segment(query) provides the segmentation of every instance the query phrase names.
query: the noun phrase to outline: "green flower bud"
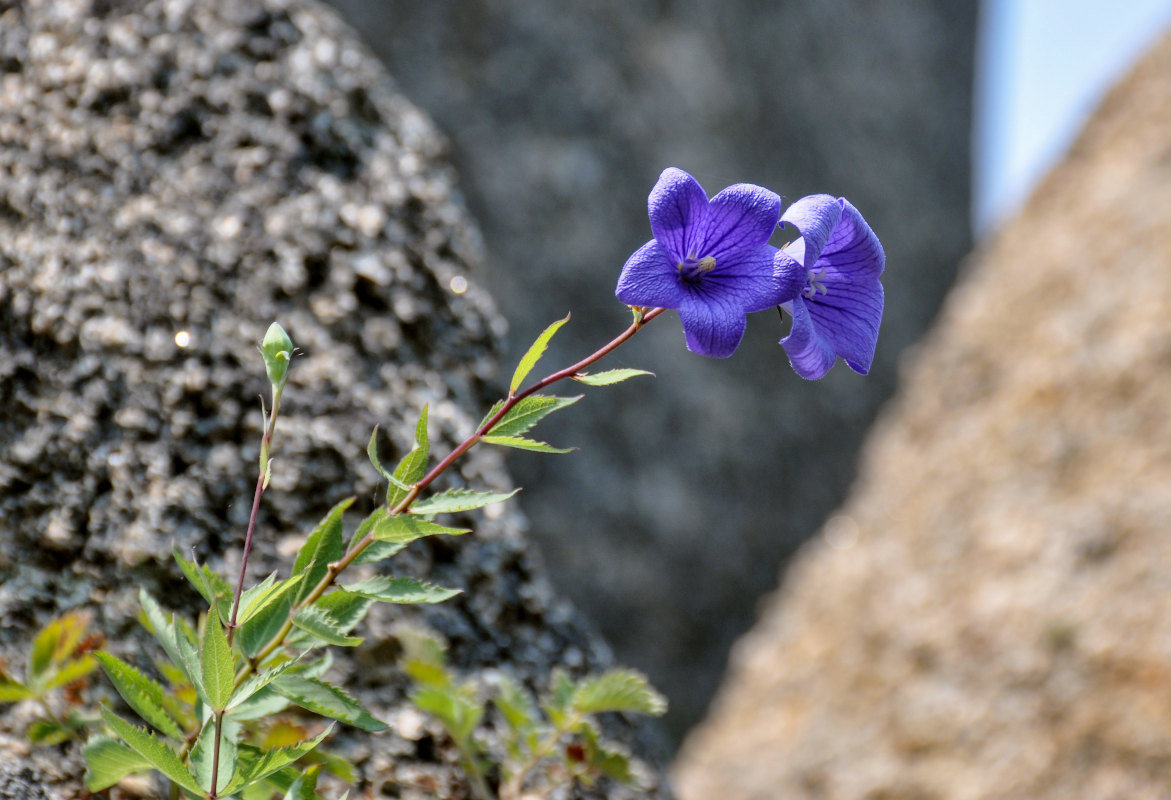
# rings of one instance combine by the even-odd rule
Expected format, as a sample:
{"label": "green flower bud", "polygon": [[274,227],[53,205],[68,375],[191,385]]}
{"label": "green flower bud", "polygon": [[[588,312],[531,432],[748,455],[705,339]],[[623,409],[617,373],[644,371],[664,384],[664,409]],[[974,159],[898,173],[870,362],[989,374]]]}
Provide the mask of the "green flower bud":
{"label": "green flower bud", "polygon": [[283,387],[294,347],[293,343],[288,335],[277,322],[273,322],[268,329],[261,345],[261,350],[269,379],[274,387]]}

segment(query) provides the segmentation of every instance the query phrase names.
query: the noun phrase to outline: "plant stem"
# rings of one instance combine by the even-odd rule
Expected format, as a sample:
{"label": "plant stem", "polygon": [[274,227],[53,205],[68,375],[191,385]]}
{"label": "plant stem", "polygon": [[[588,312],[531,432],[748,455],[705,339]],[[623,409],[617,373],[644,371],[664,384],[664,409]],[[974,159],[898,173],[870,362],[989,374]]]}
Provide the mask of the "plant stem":
{"label": "plant stem", "polygon": [[275,430],[275,425],[279,410],[283,387],[273,385],[273,407],[262,436],[260,468],[242,554],[240,572],[236,587],[230,619],[227,629],[227,638],[231,645],[237,624],[237,619],[240,602],[261,499],[267,483],[266,478],[269,473],[271,447]]}
{"label": "plant stem", "polygon": [[215,712],[215,739],[213,749],[212,771],[211,776],[209,797],[213,800],[217,797],[218,783],[218,776],[220,760],[220,752],[222,733],[222,726],[224,714],[224,710],[219,710]]}
{"label": "plant stem", "polygon": [[568,718],[554,728],[550,735],[533,752],[528,761],[509,777],[507,781],[501,786],[501,799],[506,800],[519,800],[526,779],[531,771],[548,755],[564,735],[574,727],[581,720],[575,715]]}
{"label": "plant stem", "polygon": [[[665,308],[635,309],[635,318],[628,328],[595,352],[571,365],[548,375],[521,392],[509,396],[498,410],[415,484],[401,501],[388,511],[388,516],[394,516],[407,511],[421,493],[426,488],[493,429],[516,404],[555,382],[574,376],[612,352],[631,338],[648,322],[665,312]],[[290,616],[277,633],[257,656],[246,663],[236,678],[237,687],[270,655],[281,646],[293,627],[292,616],[296,610],[312,604],[324,594],[340,574],[368,547],[376,540],[369,532],[339,560],[329,565],[328,571],[310,593],[290,612]]]}

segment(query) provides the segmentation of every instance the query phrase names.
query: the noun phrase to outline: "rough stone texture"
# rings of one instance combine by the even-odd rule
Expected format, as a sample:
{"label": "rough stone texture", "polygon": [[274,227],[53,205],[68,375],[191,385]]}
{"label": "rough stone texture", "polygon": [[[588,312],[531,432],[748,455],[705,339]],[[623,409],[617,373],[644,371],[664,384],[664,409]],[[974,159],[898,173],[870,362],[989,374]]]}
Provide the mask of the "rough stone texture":
{"label": "rough stone texture", "polygon": [[963,800],[1153,800],[1171,795],[1171,490],[1171,65],[1171,39],[1163,41],[1106,100],[1076,145],[1019,216],[973,257],[931,336],[905,372],[903,391],[868,443],[858,485],[846,505],[797,561],[756,629],[736,647],[735,667],[710,719],[681,750],[677,774],[682,797]]}
{"label": "rough stone texture", "polygon": [[594,0],[583,2],[536,0],[330,0],[348,15],[407,91],[453,139],[453,156],[488,245],[487,275],[512,330],[509,349],[515,359],[544,325],[572,310],[573,321],[553,343],[562,359],[583,354],[618,331],[627,318],[612,293],[626,256],[650,238],[645,199],[660,171],[671,164],[690,170],[711,193],[738,180],[768,185],[791,200],[813,192],[848,195],[882,236],[888,254],[887,313],[873,374],[862,379],[840,366],[823,382],[808,385],[792,374],[776,341],[783,332],[774,313],[754,316],[742,350],[725,363],[687,354],[675,314],[661,320],[616,358],[619,363],[654,370],[659,377],[630,390],[599,392],[549,427],[549,438],[582,450],[556,463],[519,454],[509,462],[525,488],[524,506],[557,581],[601,627],[622,661],[645,668],[672,699],[668,720],[677,736],[702,714],[734,639],[751,624],[757,599],[773,587],[777,567],[844,499],[864,431],[893,385],[898,353],[925,330],[969,245],[969,137],[976,3],[935,0],[865,3],[850,0]]}
{"label": "rough stone texture", "polygon": [[[180,579],[169,554],[173,546],[218,566],[233,566],[250,507],[261,422],[258,395],[267,388],[256,345],[271,319],[280,319],[299,346],[277,431],[274,478],[262,512],[254,577],[288,559],[305,533],[335,501],[354,494],[367,512],[378,491],[363,451],[373,425],[382,425],[384,458],[404,452],[420,407],[429,402],[435,447],[448,447],[468,433],[491,397],[501,323],[477,275],[480,241],[459,200],[442,141],[426,117],[397,94],[380,66],[330,12],[306,0],[42,0],[0,4],[0,519],[0,648],[11,662],[46,616],[81,604],[96,610],[96,627],[126,647],[141,585],[178,610],[194,614],[201,604]],[[521,532],[525,522],[511,506],[475,518],[476,536],[417,544],[396,559],[395,569],[468,589],[460,599],[428,610],[425,621],[450,639],[453,665],[466,670],[501,668],[542,685],[554,664],[582,671],[609,663],[608,649],[552,591]],[[393,726],[388,734],[342,744],[363,764],[370,791],[404,797],[463,797],[452,754],[434,728],[405,711],[392,630],[410,615],[388,611],[371,619],[367,645],[339,662],[339,671]],[[498,488],[511,485],[498,454],[481,447],[451,480]],[[3,785],[25,769],[0,752]],[[466,295],[447,288],[457,275],[471,281]],[[614,731],[631,743],[641,733],[619,722]],[[178,331],[189,333],[189,346],[176,345]]]}

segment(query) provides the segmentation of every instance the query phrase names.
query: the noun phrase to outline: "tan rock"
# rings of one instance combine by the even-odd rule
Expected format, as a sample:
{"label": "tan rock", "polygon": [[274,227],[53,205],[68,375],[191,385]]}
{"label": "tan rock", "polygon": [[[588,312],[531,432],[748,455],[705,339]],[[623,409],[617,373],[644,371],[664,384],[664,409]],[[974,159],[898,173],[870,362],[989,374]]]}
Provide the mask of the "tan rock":
{"label": "tan rock", "polygon": [[908,362],[901,393],[871,436],[851,500],[797,560],[755,629],[735,650],[731,675],[708,721],[689,739],[677,762],[676,781],[684,800],[785,798],[1138,800],[1171,795],[1171,43],[1164,40],[1107,99],[1066,159],[1042,185],[1020,216],[973,257],[928,341]]}

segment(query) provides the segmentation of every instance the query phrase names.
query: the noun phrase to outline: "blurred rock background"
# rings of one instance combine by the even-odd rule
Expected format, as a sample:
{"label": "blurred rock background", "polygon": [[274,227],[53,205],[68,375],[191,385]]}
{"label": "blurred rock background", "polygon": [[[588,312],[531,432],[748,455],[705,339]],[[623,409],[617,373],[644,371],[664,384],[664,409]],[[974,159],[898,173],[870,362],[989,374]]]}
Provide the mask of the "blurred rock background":
{"label": "blurred rock background", "polygon": [[448,137],[469,206],[483,227],[488,255],[485,280],[511,327],[513,361],[546,324],[570,311],[576,316],[555,343],[553,359],[583,355],[626,325],[628,314],[611,295],[624,258],[650,237],[644,200],[662,168],[673,164],[692,172],[710,193],[738,180],[764,184],[791,200],[816,191],[849,196],[883,239],[887,254],[887,313],[872,375],[862,379],[840,365],[819,384],[805,384],[792,374],[776,341],[784,333],[774,314],[753,317],[743,347],[726,363],[687,354],[675,315],[653,325],[612,363],[652,369],[659,378],[592,393],[585,403],[542,428],[552,442],[583,449],[556,462],[522,453],[509,462],[525,488],[522,503],[558,584],[600,625],[623,663],[645,668],[672,700],[669,722],[677,736],[701,714],[723,668],[730,642],[750,625],[758,597],[774,586],[778,567],[841,501],[851,481],[861,436],[893,386],[899,353],[926,328],[969,245],[969,139],[976,4],[944,0],[886,2],[718,0],[602,0],[588,4],[536,0],[332,0],[387,64],[406,94],[432,114]]}
{"label": "blurred rock background", "polygon": [[762,622],[737,647],[733,670],[711,717],[680,752],[676,782],[682,798],[829,800],[864,798],[1043,800],[1155,800],[1171,794],[1171,326],[1171,38],[1167,38],[1108,96],[1067,157],[1037,190],[1023,212],[971,258],[938,323],[907,368],[900,392],[866,446],[858,488],[789,571],[782,589],[768,601]]}

